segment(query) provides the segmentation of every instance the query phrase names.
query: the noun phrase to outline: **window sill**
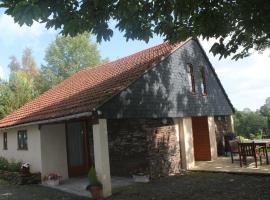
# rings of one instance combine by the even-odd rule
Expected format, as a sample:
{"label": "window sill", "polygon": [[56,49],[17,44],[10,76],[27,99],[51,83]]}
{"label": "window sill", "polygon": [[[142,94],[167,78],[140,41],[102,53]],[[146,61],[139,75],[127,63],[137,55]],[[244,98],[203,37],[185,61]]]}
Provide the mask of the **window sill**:
{"label": "window sill", "polygon": [[16,149],[19,151],[28,151],[28,147],[27,149]]}

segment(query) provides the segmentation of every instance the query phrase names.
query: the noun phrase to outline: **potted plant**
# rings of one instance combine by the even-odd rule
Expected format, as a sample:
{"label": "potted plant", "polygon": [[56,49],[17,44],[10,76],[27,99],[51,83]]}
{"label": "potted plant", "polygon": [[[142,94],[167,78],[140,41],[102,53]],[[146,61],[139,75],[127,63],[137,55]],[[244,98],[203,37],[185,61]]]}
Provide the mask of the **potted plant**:
{"label": "potted plant", "polygon": [[92,166],[88,173],[88,176],[89,184],[86,189],[91,193],[92,199],[96,200],[97,199],[101,198],[102,190],[102,185],[100,181],[99,181],[97,177],[95,168],[93,167]]}
{"label": "potted plant", "polygon": [[134,182],[143,183],[148,183],[150,180],[150,176],[146,174],[145,175],[145,170],[144,170],[141,168],[138,169],[134,171],[132,176],[134,181]]}
{"label": "potted plant", "polygon": [[59,185],[60,181],[62,177],[59,175],[55,173],[52,173],[48,174],[48,176],[45,176],[44,179],[48,185],[53,186]]}
{"label": "potted plant", "polygon": [[28,163],[24,163],[21,165],[20,172],[24,174],[29,174],[30,172],[30,164]]}

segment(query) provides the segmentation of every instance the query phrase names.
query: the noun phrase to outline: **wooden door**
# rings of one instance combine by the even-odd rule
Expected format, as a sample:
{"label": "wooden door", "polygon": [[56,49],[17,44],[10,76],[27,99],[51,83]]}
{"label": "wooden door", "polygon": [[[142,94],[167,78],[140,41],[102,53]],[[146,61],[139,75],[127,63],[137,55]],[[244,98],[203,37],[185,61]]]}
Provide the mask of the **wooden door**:
{"label": "wooden door", "polygon": [[193,117],[192,119],[193,139],[194,149],[194,153],[195,161],[207,161],[211,160],[210,140],[209,137],[208,118],[206,117]]}
{"label": "wooden door", "polygon": [[69,122],[66,124],[67,142],[68,165],[69,176],[71,177],[75,176],[79,176],[87,174],[88,168],[88,151],[87,138],[87,134],[85,125],[84,121],[72,121],[74,122]]}

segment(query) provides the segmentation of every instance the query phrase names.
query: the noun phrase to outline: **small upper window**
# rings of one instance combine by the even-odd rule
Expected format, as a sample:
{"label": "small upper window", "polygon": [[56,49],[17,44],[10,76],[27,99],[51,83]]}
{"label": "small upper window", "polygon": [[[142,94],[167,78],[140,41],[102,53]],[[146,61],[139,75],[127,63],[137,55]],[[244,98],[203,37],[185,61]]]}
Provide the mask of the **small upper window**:
{"label": "small upper window", "polygon": [[26,150],[28,149],[27,138],[27,131],[25,130],[22,130],[18,131],[18,150]]}
{"label": "small upper window", "polygon": [[192,64],[187,64],[187,71],[189,75],[189,79],[187,80],[189,80],[189,84],[191,88],[190,89],[193,95],[194,94],[196,93],[195,88],[195,83],[194,72]]}
{"label": "small upper window", "polygon": [[5,131],[3,134],[3,149],[6,150],[8,149],[7,144],[7,134]]}
{"label": "small upper window", "polygon": [[202,95],[207,95],[206,82],[205,74],[205,70],[203,66],[200,67],[201,81],[201,87]]}

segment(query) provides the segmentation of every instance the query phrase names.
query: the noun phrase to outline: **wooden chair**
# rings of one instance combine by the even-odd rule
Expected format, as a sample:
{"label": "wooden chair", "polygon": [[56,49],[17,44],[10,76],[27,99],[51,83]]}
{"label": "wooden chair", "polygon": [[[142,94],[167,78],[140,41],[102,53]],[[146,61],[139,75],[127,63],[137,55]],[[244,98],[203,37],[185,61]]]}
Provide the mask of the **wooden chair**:
{"label": "wooden chair", "polygon": [[235,135],[232,133],[226,133],[228,134],[224,135],[224,149],[226,157],[228,154],[229,151],[230,153],[230,141],[236,140],[235,139]]}
{"label": "wooden chair", "polygon": [[268,154],[267,147],[268,147],[267,144],[263,143],[258,143],[260,144],[256,144],[256,151],[257,155],[259,154],[260,156],[260,160],[263,156],[266,160],[266,163],[268,166],[269,162]]}
{"label": "wooden chair", "polygon": [[257,167],[257,160],[258,156],[260,160],[260,165],[262,165],[261,155],[259,152],[257,155],[256,146],[254,142],[249,142],[251,143],[238,143],[239,158],[240,162],[240,167],[242,167],[243,162],[246,166],[247,164],[247,157],[252,157],[254,158],[256,169]]}
{"label": "wooden chair", "polygon": [[239,154],[238,144],[238,140],[233,140],[229,141],[229,149],[231,157],[231,162],[234,163],[234,157],[232,157],[236,154]]}

